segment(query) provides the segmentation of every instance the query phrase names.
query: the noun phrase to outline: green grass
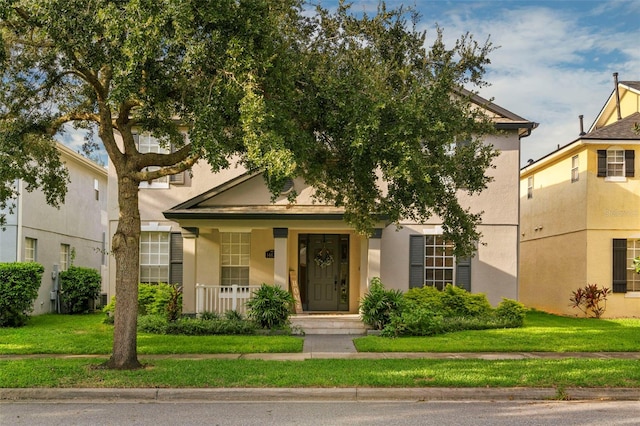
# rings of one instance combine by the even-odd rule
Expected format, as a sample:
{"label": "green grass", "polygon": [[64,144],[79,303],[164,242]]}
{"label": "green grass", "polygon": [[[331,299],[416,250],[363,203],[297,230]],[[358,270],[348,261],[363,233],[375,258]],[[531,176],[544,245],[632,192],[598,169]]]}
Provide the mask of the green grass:
{"label": "green grass", "polygon": [[523,351],[542,352],[631,352],[640,351],[640,319],[622,319],[600,320],[557,316],[537,311],[530,311],[526,317],[524,327],[513,329],[502,329],[459,332],[429,337],[386,338],[375,336],[368,336],[355,339],[354,343],[359,352],[519,352]]}
{"label": "green grass", "polygon": [[0,388],[51,387],[114,387],[118,388],[217,387],[513,387],[640,387],[640,361],[628,360],[563,359],[559,360],[503,360],[499,361],[414,359],[348,360],[343,359],[294,361],[230,360],[174,360],[170,359],[154,360],[143,369],[132,371],[116,371],[97,368],[103,359],[40,359],[9,361],[0,361]]}
{"label": "green grass", "polygon": [[[302,361],[271,361],[236,359],[145,359],[145,355],[156,354],[280,352],[301,352],[303,340],[292,336],[168,336],[139,333],[138,340],[140,359],[145,365],[144,369],[133,371],[115,371],[99,368],[111,351],[113,327],[102,323],[103,315],[58,316],[46,315],[32,318],[26,327],[0,329],[0,354],[90,354],[105,355],[97,358],[45,358],[14,360],[0,360],[0,388],[49,387],[291,387],[494,387],[640,387],[640,361],[612,359],[536,359],[516,360],[386,359],[377,360],[313,359]],[[377,337],[363,337],[355,340],[360,351],[423,351],[446,352],[503,351],[640,351],[640,319],[600,320],[560,317],[535,311],[528,313],[524,328],[459,332],[435,337],[390,339]]]}
{"label": "green grass", "polygon": [[[111,353],[113,341],[113,326],[102,323],[104,314],[78,315],[51,315],[32,316],[27,326],[19,328],[0,328],[0,354],[79,354],[106,355]],[[232,353],[260,353],[301,352],[303,343],[302,338],[290,336],[173,336],[138,333],[138,354]]]}

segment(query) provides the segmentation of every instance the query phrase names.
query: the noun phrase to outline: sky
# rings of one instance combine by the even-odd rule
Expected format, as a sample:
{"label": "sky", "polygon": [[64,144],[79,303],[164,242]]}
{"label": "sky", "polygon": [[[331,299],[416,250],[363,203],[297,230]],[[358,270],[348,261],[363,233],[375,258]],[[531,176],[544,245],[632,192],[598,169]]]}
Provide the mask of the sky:
{"label": "sky", "polygon": [[[452,46],[459,37],[468,32],[481,42],[488,38],[496,48],[489,56],[491,62],[484,77],[491,85],[481,90],[480,95],[522,117],[540,124],[530,136],[522,140],[521,164],[525,164],[529,158],[536,160],[577,138],[580,130],[578,115],[584,115],[585,130],[589,128],[613,90],[613,73],[618,72],[620,81],[640,81],[640,0],[567,0],[545,1],[503,0],[386,0],[388,8],[404,5],[416,7],[422,14],[418,30],[427,32],[427,44],[434,39],[436,24],[442,28],[447,46]],[[352,0],[352,11],[375,13],[379,0]],[[67,132],[63,141],[77,150],[84,139],[76,132]],[[312,0],[329,9],[335,8],[338,0]]]}
{"label": "sky", "polygon": [[[452,47],[456,39],[468,32],[481,42],[488,38],[497,49],[489,55],[490,61],[485,78],[491,86],[480,90],[480,95],[488,99],[493,99],[496,104],[539,125],[529,137],[522,139],[521,163],[525,164],[528,159],[537,159],[578,138],[580,130],[578,115],[584,115],[584,126],[587,131],[614,89],[613,72],[619,72],[619,81],[640,81],[640,0],[561,0],[551,1],[497,0],[493,1],[453,0],[386,0],[387,7],[415,6],[422,15],[419,29],[427,32],[427,44],[434,39],[436,25],[442,27],[447,47]],[[352,10],[375,13],[378,0],[352,0]],[[319,0],[324,8],[336,7],[337,1]]]}

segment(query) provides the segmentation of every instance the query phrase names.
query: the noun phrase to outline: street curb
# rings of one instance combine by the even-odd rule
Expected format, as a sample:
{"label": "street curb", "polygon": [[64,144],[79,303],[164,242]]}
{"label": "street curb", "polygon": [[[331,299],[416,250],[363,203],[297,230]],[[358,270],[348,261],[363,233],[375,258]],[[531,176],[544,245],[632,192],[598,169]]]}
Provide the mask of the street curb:
{"label": "street curb", "polygon": [[439,388],[208,388],[204,389],[172,388],[138,388],[134,389],[114,388],[0,388],[0,402],[23,401],[54,401],[104,403],[130,401],[161,402],[192,401],[210,402],[227,401],[257,402],[262,401],[449,401],[520,401],[585,400],[640,401],[640,388],[525,388],[521,387],[499,388]]}

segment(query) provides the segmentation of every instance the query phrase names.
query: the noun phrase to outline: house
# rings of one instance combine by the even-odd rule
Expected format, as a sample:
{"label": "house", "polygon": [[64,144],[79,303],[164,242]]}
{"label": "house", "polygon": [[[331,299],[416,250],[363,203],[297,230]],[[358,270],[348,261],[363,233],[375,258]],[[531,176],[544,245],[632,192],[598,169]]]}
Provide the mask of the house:
{"label": "house", "polygon": [[[313,203],[313,189],[301,179],[291,180],[274,202],[260,174],[235,167],[213,175],[206,164],[197,164],[190,174],[140,186],[140,204],[142,225],[140,281],[179,283],[183,285],[183,311],[189,313],[236,308],[236,304],[218,305],[250,295],[252,289],[263,283],[274,284],[291,290],[296,298],[298,312],[357,313],[359,302],[373,277],[380,277],[387,288],[404,290],[429,285],[441,288],[449,282],[475,292],[485,293],[494,305],[504,297],[517,299],[519,226],[518,221],[520,139],[529,135],[536,124],[479,97],[473,100],[492,117],[499,132],[485,140],[500,152],[490,172],[494,179],[483,193],[470,198],[460,193],[461,202],[476,212],[484,211],[481,230],[483,239],[472,259],[456,259],[449,244],[442,237],[442,223],[437,217],[426,223],[405,222],[393,225],[379,220],[371,237],[361,236],[343,220],[343,210],[334,206]],[[110,203],[109,231],[112,236],[117,226],[117,203]],[[111,266],[109,293],[115,295],[115,274]],[[297,195],[295,203],[289,203],[288,196],[294,188]],[[140,135],[148,146],[155,144],[149,135]],[[115,186],[110,184],[110,197],[115,198]],[[109,180],[116,179],[112,171]]]}
{"label": "house", "polygon": [[22,181],[17,182],[20,194],[16,201],[16,207],[13,212],[5,211],[6,225],[0,232],[0,262],[21,262],[36,261],[44,266],[42,281],[32,314],[40,314],[58,311],[56,287],[52,274],[56,271],[64,271],[71,265],[97,269],[106,279],[107,185],[108,181],[106,169],[60,143],[56,143],[62,160],[68,170],[70,179],[64,204],[58,209],[47,205],[44,194],[40,191],[27,192]]}
{"label": "house", "polygon": [[591,127],[577,139],[542,158],[529,164],[521,170],[521,224],[519,300],[528,306],[559,314],[582,314],[577,309],[570,307],[571,292],[588,284],[610,288],[614,292],[608,297],[605,316],[615,317],[640,316],[640,276],[632,269],[632,259],[640,255],[640,178],[636,154],[640,148],[640,136],[634,130],[634,124],[640,122],[640,81],[616,81],[615,88]]}

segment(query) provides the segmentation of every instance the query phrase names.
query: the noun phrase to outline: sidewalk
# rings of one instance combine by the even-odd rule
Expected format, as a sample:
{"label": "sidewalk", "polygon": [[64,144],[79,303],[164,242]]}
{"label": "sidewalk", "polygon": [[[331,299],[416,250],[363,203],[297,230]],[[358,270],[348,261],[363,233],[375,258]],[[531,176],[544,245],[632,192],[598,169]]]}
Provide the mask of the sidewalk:
{"label": "sidewalk", "polygon": [[[629,400],[640,401],[640,388],[565,388],[560,390],[555,388],[355,388],[222,388],[190,389],[180,388],[168,389],[48,388],[14,389],[0,389],[0,402],[28,400],[88,402],[143,401],[149,402],[178,401],[393,401],[466,400],[555,400],[559,399],[584,400]],[[302,361],[308,359],[391,359],[406,358],[510,360],[543,358],[548,359],[581,358],[608,359],[640,359],[640,352],[575,352],[569,353],[535,352],[500,353],[496,352],[474,353],[433,353],[429,352],[393,353],[358,353],[353,344],[354,335],[305,335],[303,353],[247,354],[189,354],[167,355],[140,355],[140,359],[249,359]],[[46,355],[0,355],[0,360],[51,358],[104,358],[104,355]]]}

